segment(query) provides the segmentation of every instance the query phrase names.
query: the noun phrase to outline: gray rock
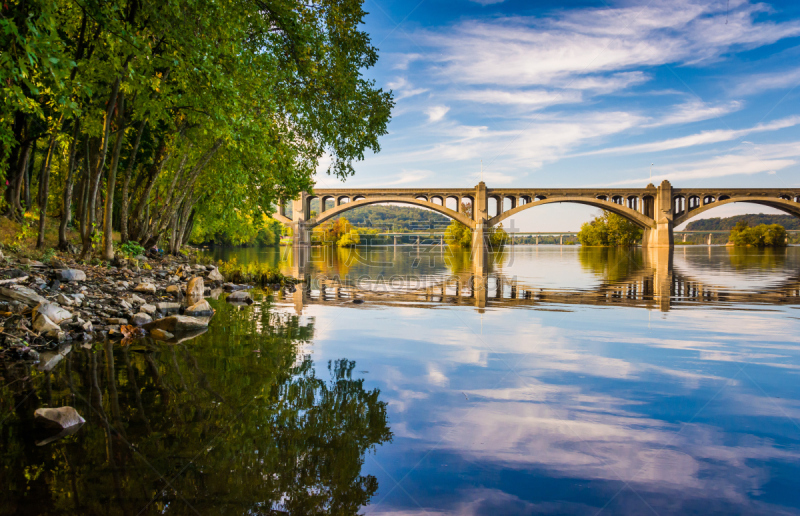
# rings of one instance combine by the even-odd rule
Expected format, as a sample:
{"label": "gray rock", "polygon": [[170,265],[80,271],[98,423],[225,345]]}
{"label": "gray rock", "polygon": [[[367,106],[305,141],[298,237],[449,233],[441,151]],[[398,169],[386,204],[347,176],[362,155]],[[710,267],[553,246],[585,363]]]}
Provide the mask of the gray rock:
{"label": "gray rock", "polygon": [[61,293],[56,298],[58,303],[62,305],[71,306],[75,304],[75,300]]}
{"label": "gray rock", "polygon": [[66,345],[64,348],[58,351],[48,351],[40,354],[40,361],[36,368],[40,371],[51,371],[66,355],[70,353],[72,349],[72,345]]}
{"label": "gray rock", "polygon": [[244,291],[235,291],[230,294],[226,299],[226,301],[237,303],[252,303],[253,301],[249,294]]}
{"label": "gray rock", "polygon": [[158,329],[173,333],[189,331],[206,328],[209,322],[204,318],[198,318],[178,315],[174,315],[159,319],[144,325],[144,328],[151,332],[154,329]]}
{"label": "gray rock", "polygon": [[208,277],[209,281],[216,282],[216,281],[220,282],[224,282],[224,278],[217,268],[213,268],[209,273],[207,277]]}
{"label": "gray rock", "polygon": [[88,333],[91,333],[93,330],[93,326],[91,321],[88,321],[82,325],[83,330]]}
{"label": "gray rock", "polygon": [[147,257],[143,255],[136,255],[134,258],[135,260],[140,261],[147,262]]}
{"label": "gray rock", "polygon": [[194,317],[199,316],[211,316],[215,313],[212,308],[208,302],[204,298],[202,300],[194,304],[185,310],[185,315]]}
{"label": "gray rock", "polygon": [[203,278],[199,276],[197,276],[188,281],[186,295],[186,305],[189,306],[195,305],[204,299],[204,294],[205,288]]}
{"label": "gray rock", "polygon": [[156,328],[150,332],[150,336],[157,340],[165,341],[174,338],[174,336],[172,333]]}
{"label": "gray rock", "polygon": [[149,304],[144,304],[140,307],[140,311],[147,314],[152,315],[157,311],[157,307],[155,305]]}
{"label": "gray rock", "polygon": [[39,303],[33,310],[32,318],[36,320],[37,314],[42,314],[47,316],[51,321],[57,325],[64,321],[72,318],[73,316],[70,312],[62,308],[57,304],[49,302]]}
{"label": "gray rock", "polygon": [[133,315],[132,320],[132,324],[137,326],[141,326],[148,323],[152,321],[152,317],[146,313],[140,312]]}
{"label": "gray rock", "polygon": [[82,425],[85,421],[74,408],[68,406],[56,408],[39,408],[33,413],[36,420],[46,425],[65,429],[77,425]]}
{"label": "gray rock", "polygon": [[142,282],[134,288],[134,291],[146,293],[151,294],[155,294],[156,290],[156,286],[154,284],[146,282]]}
{"label": "gray rock", "polygon": [[122,309],[129,310],[133,308],[133,306],[129,303],[123,299],[119,301],[119,305]]}
{"label": "gray rock", "polygon": [[64,269],[59,271],[59,278],[63,281],[84,281],[87,279],[84,271],[77,269]]}
{"label": "gray rock", "polygon": [[10,300],[15,300],[30,306],[35,306],[38,304],[48,302],[45,298],[39,295],[31,289],[27,287],[16,285],[5,287],[0,287],[0,297]]}
{"label": "gray rock", "polygon": [[59,331],[60,327],[51,321],[45,314],[39,314],[34,320],[33,327],[35,331],[41,334],[52,331]]}

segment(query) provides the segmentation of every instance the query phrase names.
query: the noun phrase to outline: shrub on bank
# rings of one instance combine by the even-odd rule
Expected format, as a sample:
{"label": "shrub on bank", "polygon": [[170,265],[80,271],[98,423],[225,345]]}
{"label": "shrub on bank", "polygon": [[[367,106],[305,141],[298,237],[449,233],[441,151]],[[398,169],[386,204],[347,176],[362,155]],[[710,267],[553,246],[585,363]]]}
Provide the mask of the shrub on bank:
{"label": "shrub on bank", "polygon": [[748,227],[747,222],[740,222],[731,230],[730,239],[736,246],[763,247],[781,247],[787,245],[787,233],[784,227],[778,224],[763,224],[753,227]]}
{"label": "shrub on bank", "polygon": [[614,247],[635,245],[642,240],[643,230],[622,216],[610,212],[604,211],[602,215],[589,222],[583,224],[578,234],[578,238],[582,246],[609,246]]}
{"label": "shrub on bank", "polygon": [[296,281],[292,278],[283,274],[276,268],[263,263],[259,263],[239,264],[235,257],[226,262],[218,261],[218,267],[219,271],[227,281],[238,283],[249,283],[262,286],[278,284],[294,284]]}

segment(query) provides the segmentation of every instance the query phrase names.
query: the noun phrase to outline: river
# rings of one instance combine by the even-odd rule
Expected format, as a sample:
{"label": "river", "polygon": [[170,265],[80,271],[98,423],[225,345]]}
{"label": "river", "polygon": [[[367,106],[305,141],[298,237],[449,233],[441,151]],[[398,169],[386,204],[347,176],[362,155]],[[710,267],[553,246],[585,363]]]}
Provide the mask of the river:
{"label": "river", "polygon": [[[294,292],[253,291],[254,305],[240,307],[212,298],[216,313],[208,333],[172,346],[145,339],[123,347],[118,341],[73,348],[50,372],[18,364],[3,364],[1,395],[0,515],[79,514],[395,514],[800,514],[800,381],[800,248],[761,250],[705,246],[677,246],[674,251],[594,249],[574,246],[518,246],[480,258],[434,246],[293,251],[289,249],[215,250],[214,258],[267,262],[307,281]],[[73,405],[87,421],[75,434],[48,443],[30,417],[37,407]]]}

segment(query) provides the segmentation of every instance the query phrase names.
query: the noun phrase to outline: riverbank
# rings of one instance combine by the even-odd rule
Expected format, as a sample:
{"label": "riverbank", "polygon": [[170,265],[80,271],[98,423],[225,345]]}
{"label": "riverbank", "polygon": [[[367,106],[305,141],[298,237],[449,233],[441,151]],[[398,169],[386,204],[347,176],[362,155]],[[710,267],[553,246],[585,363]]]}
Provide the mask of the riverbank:
{"label": "riverbank", "polygon": [[[92,265],[77,262],[67,254],[54,254],[45,262],[26,257],[24,252],[0,256],[0,358],[35,361],[42,361],[46,352],[61,351],[75,342],[91,348],[93,340],[122,339],[125,344],[136,338],[148,336],[156,340],[176,342],[191,338],[206,330],[215,312],[205,298],[218,298],[222,293],[245,290],[249,287],[225,282],[225,278],[215,265],[194,263],[186,256],[130,259],[118,259],[113,266],[108,264]],[[239,291],[240,301],[246,303],[250,297]]]}

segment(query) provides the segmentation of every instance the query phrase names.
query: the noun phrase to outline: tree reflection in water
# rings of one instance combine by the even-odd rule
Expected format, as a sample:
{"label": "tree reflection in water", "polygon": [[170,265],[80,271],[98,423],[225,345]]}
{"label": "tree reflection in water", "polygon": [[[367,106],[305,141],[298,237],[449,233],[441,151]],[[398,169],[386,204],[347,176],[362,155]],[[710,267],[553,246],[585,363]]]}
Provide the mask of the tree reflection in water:
{"label": "tree reflection in water", "polygon": [[[344,359],[327,363],[327,373],[320,376],[304,349],[313,335],[313,323],[302,323],[299,317],[271,310],[266,303],[243,308],[215,302],[218,312],[210,331],[199,338],[172,346],[146,341],[125,348],[116,343],[95,343],[92,349],[73,350],[52,372],[39,372],[33,367],[20,364],[5,366],[0,396],[5,418],[0,427],[0,484],[4,491],[0,514],[282,514],[354,514],[369,501],[379,488],[376,477],[360,474],[366,453],[391,439],[385,402],[380,401],[378,389],[366,390],[362,379],[353,377],[355,362]],[[41,437],[32,417],[36,407],[73,405],[88,421],[76,434],[43,446],[35,445]]]}
{"label": "tree reflection in water", "polygon": [[633,272],[639,270],[643,267],[643,259],[641,250],[637,248],[619,247],[586,247],[580,246],[578,254],[579,260],[583,269],[591,272],[610,282],[618,281],[626,278]]}

